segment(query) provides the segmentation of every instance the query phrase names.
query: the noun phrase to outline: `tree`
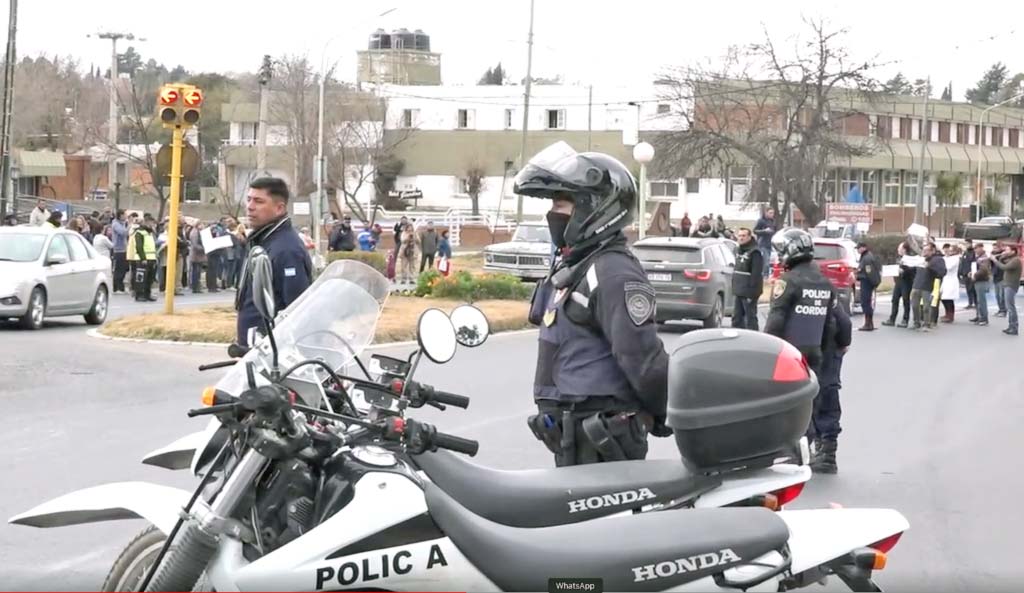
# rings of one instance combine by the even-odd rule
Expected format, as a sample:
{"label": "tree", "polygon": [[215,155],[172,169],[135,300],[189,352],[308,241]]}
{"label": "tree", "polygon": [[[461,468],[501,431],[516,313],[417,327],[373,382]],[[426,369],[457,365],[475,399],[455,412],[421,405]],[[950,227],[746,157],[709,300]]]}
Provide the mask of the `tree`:
{"label": "tree", "polygon": [[1007,67],[999,61],[987,70],[981,79],[974,88],[968,90],[965,95],[966,98],[969,102],[983,104],[993,104],[996,97],[999,92],[1003,87],[1008,73]]}
{"label": "tree", "polygon": [[304,56],[286,55],[274,61],[274,76],[271,82],[270,119],[280,122],[286,128],[290,151],[293,158],[293,192],[298,196],[308,195],[315,190],[314,165],[317,152],[318,76],[314,73],[308,58]]}
{"label": "tree", "polygon": [[885,93],[895,95],[907,95],[911,94],[911,86],[902,73],[897,73],[894,77],[884,83],[881,90]]}
{"label": "tree", "polygon": [[941,96],[941,101],[952,101],[953,99],[952,82],[950,82],[947,87],[945,87]]}
{"label": "tree", "polygon": [[[143,65],[141,57],[133,46],[129,46],[123,54],[118,54],[117,58],[119,75],[126,75],[131,78],[141,69]],[[109,79],[110,73],[108,68],[106,77]],[[155,63],[153,60],[149,61]]]}
{"label": "tree", "polygon": [[940,173],[937,178],[936,183],[935,197],[937,206],[942,208],[942,229],[946,229],[947,217],[947,207],[961,204],[962,199],[963,179],[961,174]]}
{"label": "tree", "polygon": [[[1024,73],[1018,73],[1004,84],[998,93],[995,99],[995,103],[1000,103],[1008,100],[1024,91]],[[1024,108],[1024,97],[1020,97],[1006,105]]]}
{"label": "tree", "polygon": [[479,197],[485,186],[485,181],[486,173],[484,168],[478,160],[474,159],[467,163],[464,173],[466,192],[470,196],[473,217],[479,215]]}
{"label": "tree", "polygon": [[505,82],[506,76],[500,61],[495,68],[488,68],[478,82],[478,85],[503,85]]}
{"label": "tree", "polygon": [[843,134],[846,125],[861,127],[867,133],[868,114],[856,111],[856,104],[873,102],[878,84],[871,76],[874,64],[854,61],[840,44],[844,31],[828,31],[822,22],[808,22],[809,38],[797,42],[794,56],[783,56],[766,30],[764,41],[742,48],[732,48],[723,63],[706,67],[692,66],[680,68],[665,77],[666,89],[663,99],[676,104],[674,110],[685,120],[683,129],[665,132],[653,139],[658,148],[653,174],[671,179],[696,174],[728,177],[733,166],[750,167],[751,190],[741,197],[751,202],[767,202],[785,217],[792,205],[798,208],[810,226],[821,220],[827,189],[824,179],[829,167],[840,161],[872,154],[885,139]]}

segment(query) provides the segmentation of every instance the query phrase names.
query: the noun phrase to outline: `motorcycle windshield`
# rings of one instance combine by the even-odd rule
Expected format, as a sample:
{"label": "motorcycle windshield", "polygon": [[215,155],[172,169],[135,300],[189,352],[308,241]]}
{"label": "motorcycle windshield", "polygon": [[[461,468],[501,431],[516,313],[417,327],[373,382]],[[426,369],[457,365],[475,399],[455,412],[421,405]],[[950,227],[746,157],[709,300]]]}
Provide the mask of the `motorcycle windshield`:
{"label": "motorcycle windshield", "polygon": [[[273,332],[279,353],[279,366],[282,373],[302,361],[311,359],[320,360],[336,371],[348,364],[372,342],[379,317],[390,292],[390,283],[380,272],[362,263],[351,260],[339,260],[329,265],[303,294],[276,317]],[[218,383],[216,388],[236,396],[248,387],[245,362],[255,362],[257,370],[270,370],[273,358],[269,339],[263,337]],[[312,382],[322,382],[328,375],[320,366],[308,365],[295,371],[289,377]]]}

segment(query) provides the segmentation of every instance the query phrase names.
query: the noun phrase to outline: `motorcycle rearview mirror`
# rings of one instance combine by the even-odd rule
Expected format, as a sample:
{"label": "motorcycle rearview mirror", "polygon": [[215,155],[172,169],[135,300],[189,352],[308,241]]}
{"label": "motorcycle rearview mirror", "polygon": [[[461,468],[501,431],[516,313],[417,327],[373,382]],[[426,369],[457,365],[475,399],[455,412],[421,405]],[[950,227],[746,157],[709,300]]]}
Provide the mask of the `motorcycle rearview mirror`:
{"label": "motorcycle rearview mirror", "polygon": [[450,316],[451,323],[455,329],[456,339],[459,344],[472,348],[482,345],[487,339],[489,335],[489,322],[485,314],[478,308],[472,305],[466,304],[460,306],[453,310]]}
{"label": "motorcycle rearview mirror", "polygon": [[433,362],[439,364],[445,364],[454,357],[457,346],[456,333],[450,318],[441,309],[431,308],[423,312],[419,319],[417,329],[417,339],[421,351]]}

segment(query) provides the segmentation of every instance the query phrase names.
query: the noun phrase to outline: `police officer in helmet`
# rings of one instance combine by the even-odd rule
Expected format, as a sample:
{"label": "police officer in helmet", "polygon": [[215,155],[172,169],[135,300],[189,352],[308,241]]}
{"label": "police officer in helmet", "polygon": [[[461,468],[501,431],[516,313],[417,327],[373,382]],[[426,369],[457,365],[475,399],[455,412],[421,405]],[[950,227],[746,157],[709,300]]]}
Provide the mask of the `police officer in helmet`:
{"label": "police officer in helmet", "polygon": [[627,248],[623,228],[631,222],[637,196],[636,182],[623,164],[605,153],[578,153],[562,141],[537,154],[515,178],[514,192],[553,201],[547,219],[557,251],[549,276],[537,286],[531,303],[530,322],[540,327],[534,396],[539,412],[527,420],[533,433],[554,453],[557,467],[647,457],[647,435],[670,436],[672,431],[665,426],[667,399],[667,354],[657,334],[655,320],[655,294],[641,266]]}
{"label": "police officer in helmet", "polygon": [[819,384],[819,392],[815,399],[811,423],[807,432],[809,438],[815,441],[815,457],[812,463],[812,469],[834,473],[836,445],[839,429],[839,373],[841,369],[841,357],[851,342],[851,324],[848,316],[838,300],[835,290],[814,261],[813,237],[806,231],[795,228],[787,228],[776,233],[771,240],[785,271],[773,287],[771,306],[765,328],[765,332],[787,340],[802,353],[817,376]]}

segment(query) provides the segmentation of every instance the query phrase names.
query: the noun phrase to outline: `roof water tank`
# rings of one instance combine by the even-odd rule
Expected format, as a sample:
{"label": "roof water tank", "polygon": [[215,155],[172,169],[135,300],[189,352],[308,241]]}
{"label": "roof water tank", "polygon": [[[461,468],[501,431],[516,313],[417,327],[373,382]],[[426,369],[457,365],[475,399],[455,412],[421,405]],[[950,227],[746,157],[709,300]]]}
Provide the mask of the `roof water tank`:
{"label": "roof water tank", "polygon": [[392,33],[393,39],[392,47],[399,49],[415,49],[415,35],[407,29],[403,28]]}
{"label": "roof water tank", "polygon": [[415,49],[419,51],[430,52],[430,37],[420,29],[418,29],[414,32],[415,38]]}
{"label": "roof water tank", "polygon": [[386,38],[389,42],[389,35],[382,29],[378,29],[370,35],[368,49],[380,49],[384,46],[382,44]]}

